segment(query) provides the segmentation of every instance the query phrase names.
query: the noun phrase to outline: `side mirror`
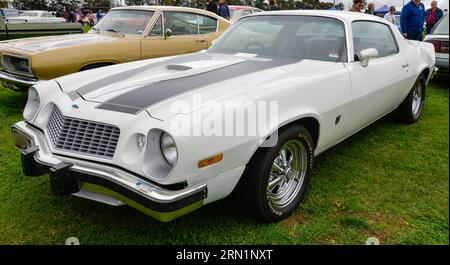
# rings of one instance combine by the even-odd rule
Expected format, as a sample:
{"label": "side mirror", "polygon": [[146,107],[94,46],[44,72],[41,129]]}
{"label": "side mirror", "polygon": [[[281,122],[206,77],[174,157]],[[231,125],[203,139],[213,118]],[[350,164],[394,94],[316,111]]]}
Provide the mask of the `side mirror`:
{"label": "side mirror", "polygon": [[172,30],[170,28],[166,28],[164,33],[164,37],[167,38],[171,37],[172,35]]}
{"label": "side mirror", "polygon": [[362,67],[367,67],[370,59],[377,58],[379,55],[378,51],[374,48],[367,48],[369,49],[365,49],[360,52],[360,58]]}

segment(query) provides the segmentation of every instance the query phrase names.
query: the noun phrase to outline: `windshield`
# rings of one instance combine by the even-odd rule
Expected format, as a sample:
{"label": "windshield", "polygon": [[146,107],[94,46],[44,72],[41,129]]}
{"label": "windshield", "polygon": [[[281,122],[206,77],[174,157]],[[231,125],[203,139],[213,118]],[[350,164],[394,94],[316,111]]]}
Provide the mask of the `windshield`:
{"label": "windshield", "polygon": [[449,35],[449,22],[448,15],[445,15],[436,27],[433,32],[433,34],[440,35]]}
{"label": "windshield", "polygon": [[224,53],[245,53],[275,57],[284,57],[325,61],[346,61],[345,32],[343,23],[337,19],[312,16],[277,16],[270,15],[266,16],[255,16],[242,19],[235,24],[232,29],[219,39],[217,43],[210,48],[210,51]]}
{"label": "windshield", "polygon": [[20,16],[19,11],[20,10],[8,9],[3,9],[2,12],[4,16],[4,17],[8,18],[9,17],[16,17]]}
{"label": "windshield", "polygon": [[36,17],[38,14],[34,12],[25,12],[20,16],[23,16]]}
{"label": "windshield", "polygon": [[111,31],[125,34],[134,35],[142,35],[154,13],[153,11],[131,10],[116,10],[110,12],[103,18],[99,22],[91,31]]}

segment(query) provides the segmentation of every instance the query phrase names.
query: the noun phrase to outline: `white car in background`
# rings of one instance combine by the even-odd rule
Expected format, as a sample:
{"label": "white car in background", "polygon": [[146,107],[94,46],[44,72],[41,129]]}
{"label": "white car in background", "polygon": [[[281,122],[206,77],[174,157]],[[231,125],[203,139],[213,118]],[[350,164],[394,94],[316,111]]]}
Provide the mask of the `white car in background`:
{"label": "white car in background", "polygon": [[[304,194],[311,176],[315,157],[392,111],[399,122],[414,123],[419,119],[424,107],[426,85],[434,73],[435,54],[433,44],[406,40],[393,24],[379,17],[351,12],[317,11],[275,11],[261,13],[240,19],[221,36],[209,50],[191,54],[139,61],[86,71],[44,82],[30,88],[23,121],[13,124],[12,131],[16,146],[21,150],[24,175],[38,176],[49,172],[52,191],[57,195],[73,195],[117,206],[127,204],[162,221],[168,221],[234,193],[240,205],[265,221],[274,222],[285,218],[295,211]],[[275,104],[269,109],[276,119],[267,123],[266,109],[256,117],[246,104]],[[206,133],[215,120],[218,130],[211,134]],[[256,135],[249,132],[252,125],[260,130]],[[201,128],[201,133],[192,133],[191,128]]]}
{"label": "white car in background", "polygon": [[435,49],[436,57],[436,65],[439,69],[439,74],[444,74],[449,75],[449,14],[445,14],[439,21],[432,30],[429,35],[425,36],[425,41],[433,44]]}
{"label": "white car in background", "polygon": [[25,10],[27,11],[23,11],[19,18],[25,20],[25,22],[36,23],[55,23],[59,22],[61,23],[65,23],[66,21],[65,19],[60,17],[56,17],[53,12],[36,10]]}
{"label": "white car in background", "polygon": [[233,22],[237,21],[240,18],[244,16],[253,14],[261,12],[263,12],[264,11],[260,9],[255,7],[249,6],[243,6],[232,5],[228,6],[230,13],[230,21]]}

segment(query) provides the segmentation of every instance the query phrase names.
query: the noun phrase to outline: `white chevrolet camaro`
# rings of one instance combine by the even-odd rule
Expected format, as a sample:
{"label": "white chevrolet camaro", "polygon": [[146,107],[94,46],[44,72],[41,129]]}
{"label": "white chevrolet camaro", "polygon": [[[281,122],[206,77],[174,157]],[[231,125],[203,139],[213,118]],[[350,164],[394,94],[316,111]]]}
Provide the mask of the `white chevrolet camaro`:
{"label": "white chevrolet camaro", "polygon": [[312,172],[314,157],[392,111],[401,123],[413,123],[418,120],[424,107],[426,85],[436,70],[433,44],[406,40],[392,24],[380,18],[364,14],[329,11],[278,11],[257,14],[240,19],[207,50],[191,54],[147,60],[107,67],[74,74],[37,84],[30,89],[23,121],[13,124],[12,131],[16,146],[21,150],[24,175],[37,176],[49,173],[51,189],[55,195],[73,195],[117,206],[127,204],[162,221],[168,221],[233,193],[239,205],[267,221],[272,222],[285,218],[295,211],[305,193]]}

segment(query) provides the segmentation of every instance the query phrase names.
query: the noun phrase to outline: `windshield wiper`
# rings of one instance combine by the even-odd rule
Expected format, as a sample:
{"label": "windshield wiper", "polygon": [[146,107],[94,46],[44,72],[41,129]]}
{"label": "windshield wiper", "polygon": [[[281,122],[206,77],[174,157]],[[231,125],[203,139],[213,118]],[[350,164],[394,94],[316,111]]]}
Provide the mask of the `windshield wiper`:
{"label": "windshield wiper", "polygon": [[111,32],[113,32],[119,34],[123,36],[124,36],[126,35],[121,32],[113,28],[108,28],[110,29],[106,29],[106,31]]}

